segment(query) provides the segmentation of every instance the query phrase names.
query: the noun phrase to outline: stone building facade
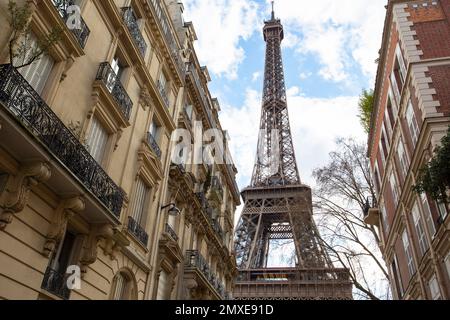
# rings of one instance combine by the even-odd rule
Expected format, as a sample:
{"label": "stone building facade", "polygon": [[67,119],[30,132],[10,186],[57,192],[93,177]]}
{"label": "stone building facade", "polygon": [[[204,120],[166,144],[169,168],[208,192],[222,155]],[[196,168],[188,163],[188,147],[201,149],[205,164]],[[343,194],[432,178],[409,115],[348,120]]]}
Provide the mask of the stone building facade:
{"label": "stone building facade", "polygon": [[375,90],[375,102],[368,145],[373,179],[378,194],[372,208],[366,212],[366,222],[378,226],[382,237],[381,249],[389,270],[393,296],[397,299],[450,299],[450,222],[448,204],[436,202],[426,194],[419,195],[412,189],[416,184],[420,168],[429,161],[435,148],[447,132],[450,124],[450,0],[415,1],[389,0],[388,3]]}
{"label": "stone building facade", "polygon": [[[32,11],[28,41],[37,45],[56,25],[62,30],[57,42],[36,62],[19,69],[10,66],[8,44],[12,36],[6,0],[0,2],[0,167],[0,299],[230,299],[236,269],[232,246],[234,212],[240,200],[235,180],[236,170],[227,152],[228,164],[213,162],[209,164],[185,162],[173,164],[172,152],[179,141],[172,138],[177,129],[194,133],[197,125],[205,131],[214,127],[226,137],[218,119],[219,103],[208,92],[208,70],[199,64],[193,45],[196,37],[193,25],[182,20],[183,4],[173,0],[33,0],[28,2]],[[70,21],[78,7],[81,16],[75,29]],[[185,158],[192,159],[192,153],[186,152]],[[26,1],[16,1],[20,7]]]}

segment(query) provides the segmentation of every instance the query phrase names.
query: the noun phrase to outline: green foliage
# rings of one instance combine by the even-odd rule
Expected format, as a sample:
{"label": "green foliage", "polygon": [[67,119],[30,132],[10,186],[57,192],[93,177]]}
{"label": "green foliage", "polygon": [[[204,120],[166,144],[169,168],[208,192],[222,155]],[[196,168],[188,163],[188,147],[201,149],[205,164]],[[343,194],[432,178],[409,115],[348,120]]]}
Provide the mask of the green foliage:
{"label": "green foliage", "polygon": [[23,6],[18,6],[16,2],[12,0],[9,0],[8,7],[9,14],[10,16],[9,23],[12,30],[12,35],[9,43],[10,63],[17,69],[27,66],[40,59],[43,54],[49,51],[52,47],[60,38],[62,31],[60,27],[55,27],[47,34],[37,39],[37,43],[32,43],[31,34],[30,22],[32,15],[31,4],[27,1]]}
{"label": "green foliage", "polygon": [[370,89],[372,90],[363,90],[358,104],[359,112],[359,117],[361,124],[366,132],[367,133],[369,133],[370,129],[371,117],[374,105],[374,90]]}
{"label": "green foliage", "polygon": [[414,188],[416,192],[429,194],[433,199],[447,202],[446,190],[450,189],[450,127],[446,136],[441,140],[441,145],[436,148],[434,156],[428,164],[423,167],[420,171],[417,184]]}

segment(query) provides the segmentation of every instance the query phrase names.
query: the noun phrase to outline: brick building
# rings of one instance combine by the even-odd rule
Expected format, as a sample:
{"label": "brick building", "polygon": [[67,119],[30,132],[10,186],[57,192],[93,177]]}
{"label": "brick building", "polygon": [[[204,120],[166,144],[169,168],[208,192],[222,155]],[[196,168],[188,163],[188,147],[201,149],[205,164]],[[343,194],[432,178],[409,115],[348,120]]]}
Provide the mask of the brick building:
{"label": "brick building", "polygon": [[420,1],[390,0],[388,4],[375,89],[375,105],[372,117],[368,147],[374,183],[376,187],[378,198],[373,208],[366,212],[366,223],[379,226],[382,242],[380,246],[389,270],[394,299],[450,299],[450,223],[448,204],[436,202],[425,194],[420,195],[411,189],[416,183],[419,170],[431,157],[435,148],[446,133],[450,122],[450,0]]}

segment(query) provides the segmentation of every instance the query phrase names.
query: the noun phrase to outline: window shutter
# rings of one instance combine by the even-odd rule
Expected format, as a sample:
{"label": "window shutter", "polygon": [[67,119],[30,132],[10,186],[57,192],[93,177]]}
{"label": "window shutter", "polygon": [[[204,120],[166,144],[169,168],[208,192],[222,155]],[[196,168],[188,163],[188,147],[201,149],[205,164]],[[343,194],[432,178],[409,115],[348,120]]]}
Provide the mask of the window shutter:
{"label": "window shutter", "polygon": [[108,140],[109,136],[108,133],[98,120],[94,117],[92,121],[90,133],[88,140],[88,146],[91,154],[94,159],[100,164],[102,163]]}

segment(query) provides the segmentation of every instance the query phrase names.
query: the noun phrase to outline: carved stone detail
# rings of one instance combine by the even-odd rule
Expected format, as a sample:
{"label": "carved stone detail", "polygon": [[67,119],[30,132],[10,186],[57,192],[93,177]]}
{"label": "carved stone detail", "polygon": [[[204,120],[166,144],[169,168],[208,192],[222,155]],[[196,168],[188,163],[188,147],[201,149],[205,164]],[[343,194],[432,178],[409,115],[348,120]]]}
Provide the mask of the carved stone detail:
{"label": "carved stone detail", "polygon": [[47,239],[43,251],[43,255],[49,258],[53,253],[60,242],[64,236],[65,232],[67,228],[67,224],[71,217],[77,213],[83,211],[85,207],[85,203],[84,198],[80,197],[75,197],[62,201],[56,210],[54,219],[50,226],[50,229],[47,235]]}
{"label": "carved stone detail", "polygon": [[23,210],[29,198],[29,194],[32,187],[48,180],[51,175],[51,170],[49,165],[44,162],[38,161],[24,164],[20,169],[17,175],[9,177],[4,191],[2,195],[0,195],[0,230],[5,229],[7,225],[11,223],[13,218],[13,215]]}
{"label": "carved stone detail", "polygon": [[153,101],[149,92],[147,88],[142,88],[144,89],[141,89],[139,100],[139,105],[140,103],[143,107],[145,111],[146,110],[152,106],[153,102]]}

